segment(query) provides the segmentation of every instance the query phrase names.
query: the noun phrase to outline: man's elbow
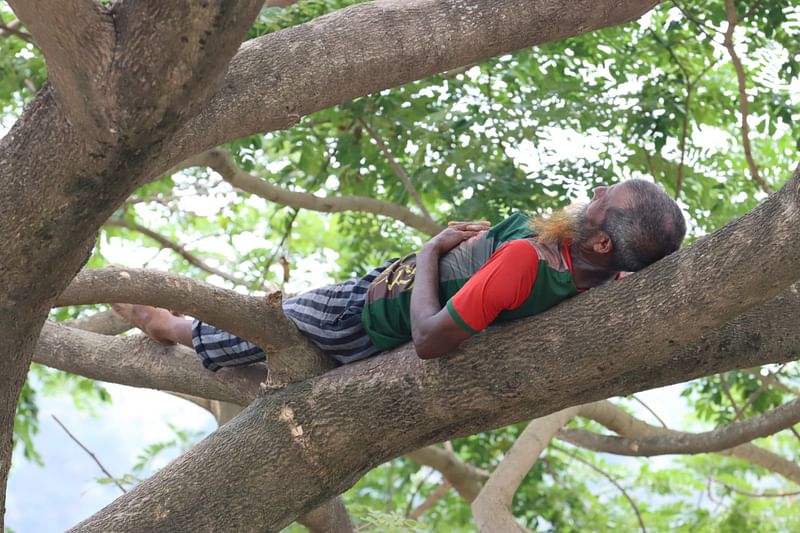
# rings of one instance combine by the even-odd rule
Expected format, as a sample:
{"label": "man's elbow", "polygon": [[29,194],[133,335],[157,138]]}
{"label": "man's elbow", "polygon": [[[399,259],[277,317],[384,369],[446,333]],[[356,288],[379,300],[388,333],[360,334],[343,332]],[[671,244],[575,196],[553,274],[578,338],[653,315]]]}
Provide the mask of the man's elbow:
{"label": "man's elbow", "polygon": [[421,359],[433,359],[441,357],[445,355],[448,352],[422,343],[416,343],[415,341],[414,345],[417,356]]}

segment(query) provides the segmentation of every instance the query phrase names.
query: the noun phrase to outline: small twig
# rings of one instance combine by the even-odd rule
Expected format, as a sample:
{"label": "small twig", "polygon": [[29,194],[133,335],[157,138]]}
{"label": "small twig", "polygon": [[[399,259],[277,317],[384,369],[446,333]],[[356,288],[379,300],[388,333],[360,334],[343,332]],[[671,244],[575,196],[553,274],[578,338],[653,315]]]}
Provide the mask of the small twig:
{"label": "small twig", "polygon": [[668,429],[667,425],[658,415],[658,414],[643,401],[635,395],[631,395],[633,399],[643,406],[647,410],[653,415],[664,428]]}
{"label": "small twig", "polygon": [[760,8],[763,2],[762,0],[757,0],[750,8],[741,18],[737,19],[736,23],[738,24],[749,18],[752,15]]}
{"label": "small twig", "polygon": [[[752,393],[741,407],[737,409],[736,415],[736,419],[740,419],[743,414],[748,407],[764,392],[769,388],[769,382],[765,379],[761,384],[757,390]],[[786,364],[784,362],[776,372],[776,373],[780,373]]]}
{"label": "small twig", "polygon": [[719,484],[732,491],[749,497],[768,498],[773,498],[792,497],[800,495],[800,491],[777,493],[756,493],[739,489],[718,479],[713,478],[709,478],[709,480]]}
{"label": "small twig", "polygon": [[725,377],[723,373],[720,373],[719,376],[721,386],[725,395],[731,404],[736,414],[736,420],[739,416],[739,409],[737,404],[735,400],[732,395],[730,388]]}
{"label": "small twig", "polygon": [[362,118],[358,116],[357,120],[361,126],[365,129],[384,155],[391,166],[403,184],[406,190],[412,197],[424,215],[429,221],[433,222],[432,216],[425,206],[422,200],[404,168],[398,163],[387,146]]}
{"label": "small twig", "polygon": [[424,485],[430,477],[435,470],[429,468],[425,475],[419,482],[415,488],[408,502],[405,512],[405,516],[408,517],[411,515],[413,502],[416,497],[419,493]]}
{"label": "small twig", "polygon": [[646,528],[639,510],[635,502],[625,489],[625,488],[621,486],[614,477],[590,462],[582,458],[576,454],[558,446],[551,444],[551,447],[571,456],[576,460],[587,466],[607,479],[621,492],[631,505],[635,513],[643,533],[646,533]]}
{"label": "small twig", "polygon": [[95,454],[79,441],[54,414],[50,414],[57,423],[67,434],[72,440],[76,443],[91,457],[101,470],[123,493],[127,493],[126,489],[112,475],[103,465],[98,459]]}
{"label": "small twig", "polygon": [[416,520],[429,509],[435,505],[449,490],[451,487],[450,483],[445,479],[421,504],[410,512],[407,516],[409,519]]}
{"label": "small twig", "polygon": [[698,27],[698,29],[711,38],[712,36],[707,30],[709,30],[715,34],[720,32],[717,29],[710,26],[699,20],[690,13],[676,1],[673,0],[673,4],[681,11],[684,16]]}
{"label": "small twig", "polygon": [[735,8],[732,0],[725,0],[727,16],[728,26],[724,36],[724,45],[730,56],[736,72],[738,86],[741,121],[742,140],[745,153],[745,157],[752,177],[766,194],[771,194],[772,190],[766,181],[760,174],[753,158],[749,135],[749,126],[747,120],[749,112],[748,107],[748,101],[746,91],[746,79],[744,69],[740,59],[735,50],[733,42],[733,33],[737,22]]}

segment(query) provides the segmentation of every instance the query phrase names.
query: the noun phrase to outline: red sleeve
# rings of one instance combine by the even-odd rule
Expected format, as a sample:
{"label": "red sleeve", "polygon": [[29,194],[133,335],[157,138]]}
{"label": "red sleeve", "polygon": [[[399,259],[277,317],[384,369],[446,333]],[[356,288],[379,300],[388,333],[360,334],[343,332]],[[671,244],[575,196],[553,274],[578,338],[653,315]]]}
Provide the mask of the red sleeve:
{"label": "red sleeve", "polygon": [[447,303],[447,309],[452,318],[464,329],[472,334],[484,329],[497,318],[501,311],[514,309],[522,305],[528,297],[535,283],[538,270],[538,255],[534,247],[525,240],[516,240],[508,243],[495,252],[491,257]]}

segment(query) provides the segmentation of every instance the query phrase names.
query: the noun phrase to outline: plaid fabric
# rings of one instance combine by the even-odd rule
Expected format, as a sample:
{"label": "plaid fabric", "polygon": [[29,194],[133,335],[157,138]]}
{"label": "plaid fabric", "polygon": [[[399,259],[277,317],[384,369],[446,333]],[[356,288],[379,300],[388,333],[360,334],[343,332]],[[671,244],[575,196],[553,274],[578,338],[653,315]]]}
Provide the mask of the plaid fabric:
{"label": "plaid fabric", "polygon": [[[298,329],[324,352],[340,363],[346,364],[375,355],[381,351],[371,343],[360,320],[368,287],[378,275],[396,260],[393,259],[369,272],[365,276],[336,285],[315,289],[284,301],[282,305],[285,314],[294,322]],[[192,337],[193,345],[203,364],[209,370],[216,371],[223,367],[246,365],[266,360],[266,354],[256,345],[239,337],[196,319],[193,323]]]}

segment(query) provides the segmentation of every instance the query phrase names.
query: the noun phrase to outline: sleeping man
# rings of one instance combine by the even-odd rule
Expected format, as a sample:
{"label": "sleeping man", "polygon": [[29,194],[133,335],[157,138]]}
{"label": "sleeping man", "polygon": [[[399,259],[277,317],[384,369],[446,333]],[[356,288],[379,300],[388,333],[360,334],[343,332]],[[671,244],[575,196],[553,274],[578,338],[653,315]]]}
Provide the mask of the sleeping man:
{"label": "sleeping man", "polygon": [[[283,310],[293,323],[327,355],[340,363],[353,362],[412,341],[420,358],[436,358],[451,352],[463,341],[496,321],[535,315],[576,294],[617,278],[620,272],[636,272],[678,249],[686,232],[685,221],[676,203],[658,186],[642,180],[630,180],[608,187],[596,187],[592,200],[583,207],[572,206],[532,221],[519,213],[490,228],[486,222],[456,222],[427,242],[419,252],[388,261],[360,278],[307,292],[283,301]],[[113,309],[159,343],[192,346],[208,370],[265,361],[266,353],[250,342],[197,320],[191,321],[165,310],[143,305],[113,304]]]}

